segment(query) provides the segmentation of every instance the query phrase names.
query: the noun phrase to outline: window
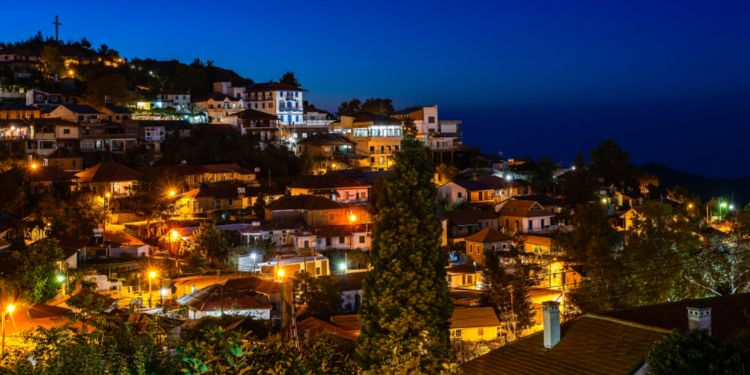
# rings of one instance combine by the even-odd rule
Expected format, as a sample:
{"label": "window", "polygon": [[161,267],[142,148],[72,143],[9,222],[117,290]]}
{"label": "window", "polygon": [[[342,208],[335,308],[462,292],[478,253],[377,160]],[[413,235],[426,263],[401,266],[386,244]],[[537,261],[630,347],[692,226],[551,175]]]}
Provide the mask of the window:
{"label": "window", "polygon": [[364,244],[365,242],[365,237],[364,235],[360,235],[359,238],[359,242],[360,244]]}
{"label": "window", "polygon": [[321,267],[316,267],[315,270],[316,275],[321,275]]}
{"label": "window", "polygon": [[462,334],[462,330],[460,329],[456,329],[455,332],[455,337],[457,338],[461,338]]}
{"label": "window", "polygon": [[339,238],[339,242],[340,244],[344,244],[345,242],[345,238],[344,236],[340,236]]}
{"label": "window", "polygon": [[64,129],[63,130],[63,134],[70,134],[70,129],[66,128]]}
{"label": "window", "polygon": [[484,335],[484,331],[481,327],[477,329],[478,336],[482,337]]}
{"label": "window", "polygon": [[463,196],[462,192],[457,192],[457,198],[462,198]]}
{"label": "window", "polygon": [[429,116],[428,119],[428,123],[432,124],[435,123],[435,116]]}
{"label": "window", "polygon": [[370,152],[373,153],[375,152],[375,148],[374,146],[370,146]]}

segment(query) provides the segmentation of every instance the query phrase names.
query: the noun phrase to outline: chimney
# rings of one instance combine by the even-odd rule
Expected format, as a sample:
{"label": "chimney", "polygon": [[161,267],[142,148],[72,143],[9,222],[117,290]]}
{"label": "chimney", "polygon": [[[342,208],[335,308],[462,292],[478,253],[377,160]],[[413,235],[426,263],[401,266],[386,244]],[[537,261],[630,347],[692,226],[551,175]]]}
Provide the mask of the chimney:
{"label": "chimney", "polygon": [[706,330],[710,336],[711,334],[711,325],[712,315],[710,307],[687,307],[688,319],[688,326],[689,330]]}
{"label": "chimney", "polygon": [[559,302],[551,301],[542,302],[543,314],[543,341],[545,349],[550,349],[558,343],[560,339],[560,321]]}

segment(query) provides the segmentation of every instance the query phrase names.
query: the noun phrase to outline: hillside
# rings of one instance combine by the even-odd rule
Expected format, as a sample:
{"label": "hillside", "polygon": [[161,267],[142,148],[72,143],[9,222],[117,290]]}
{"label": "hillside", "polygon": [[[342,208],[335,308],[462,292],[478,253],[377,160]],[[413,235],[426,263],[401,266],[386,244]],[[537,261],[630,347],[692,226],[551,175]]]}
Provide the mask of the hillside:
{"label": "hillside", "polygon": [[212,92],[212,82],[227,81],[239,86],[252,84],[254,80],[242,76],[231,70],[215,66],[210,60],[204,62],[197,58],[188,64],[175,60],[160,61],[148,58],[134,58],[129,60],[120,56],[120,53],[104,44],[95,49],[85,38],[79,41],[55,41],[51,39],[43,39],[40,34],[24,41],[14,42],[0,42],[0,50],[11,51],[39,57],[39,63],[30,63],[23,74],[19,74],[18,68],[11,65],[0,65],[0,85],[45,88],[52,88],[55,75],[61,78],[72,78],[84,92],[89,83],[106,76],[111,81],[113,75],[121,77],[127,87],[123,87],[137,96],[150,96],[163,90],[189,90],[194,97]]}
{"label": "hillside", "polygon": [[640,169],[657,176],[660,181],[660,186],[664,188],[668,188],[676,186],[681,186],[697,194],[704,200],[710,199],[712,197],[724,197],[731,198],[733,193],[734,200],[740,207],[750,202],[750,176],[734,179],[711,178],[676,170],[662,164],[656,163],[650,163],[641,166]]}

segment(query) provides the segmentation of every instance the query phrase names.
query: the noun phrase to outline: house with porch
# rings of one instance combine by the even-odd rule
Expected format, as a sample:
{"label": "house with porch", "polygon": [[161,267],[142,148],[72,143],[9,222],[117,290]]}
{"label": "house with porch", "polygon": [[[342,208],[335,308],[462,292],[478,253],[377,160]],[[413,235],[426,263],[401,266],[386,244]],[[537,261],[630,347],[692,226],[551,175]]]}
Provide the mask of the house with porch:
{"label": "house with porch", "polygon": [[496,209],[499,216],[500,224],[504,231],[512,233],[524,233],[535,232],[547,230],[555,224],[554,220],[556,216],[554,211],[545,208],[539,202],[531,200],[512,199],[508,199],[496,205]]}

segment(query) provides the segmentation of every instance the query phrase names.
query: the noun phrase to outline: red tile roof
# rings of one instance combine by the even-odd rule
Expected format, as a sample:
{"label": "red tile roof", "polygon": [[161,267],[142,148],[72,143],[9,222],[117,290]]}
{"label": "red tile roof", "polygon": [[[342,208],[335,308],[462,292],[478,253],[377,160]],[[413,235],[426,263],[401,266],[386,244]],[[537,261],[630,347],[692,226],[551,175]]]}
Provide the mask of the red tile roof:
{"label": "red tile roof", "polygon": [[457,308],[453,310],[451,320],[451,328],[461,328],[484,327],[499,326],[500,322],[492,307],[471,307],[467,308]]}
{"label": "red tile roof", "polygon": [[144,176],[141,172],[116,162],[102,162],[92,167],[80,172],[75,175],[79,183],[115,182],[140,180]]}
{"label": "red tile roof", "polygon": [[509,242],[513,240],[511,237],[497,230],[490,228],[487,228],[466,237],[464,241],[468,241],[484,243],[497,242],[505,241]]}
{"label": "red tile roof", "polygon": [[670,331],[597,315],[586,314],[561,325],[561,340],[551,349],[545,349],[543,345],[543,332],[532,334],[461,365],[464,374],[546,374],[550,373],[561,374],[624,374],[637,370],[642,365],[643,360],[654,344],[667,335]]}

